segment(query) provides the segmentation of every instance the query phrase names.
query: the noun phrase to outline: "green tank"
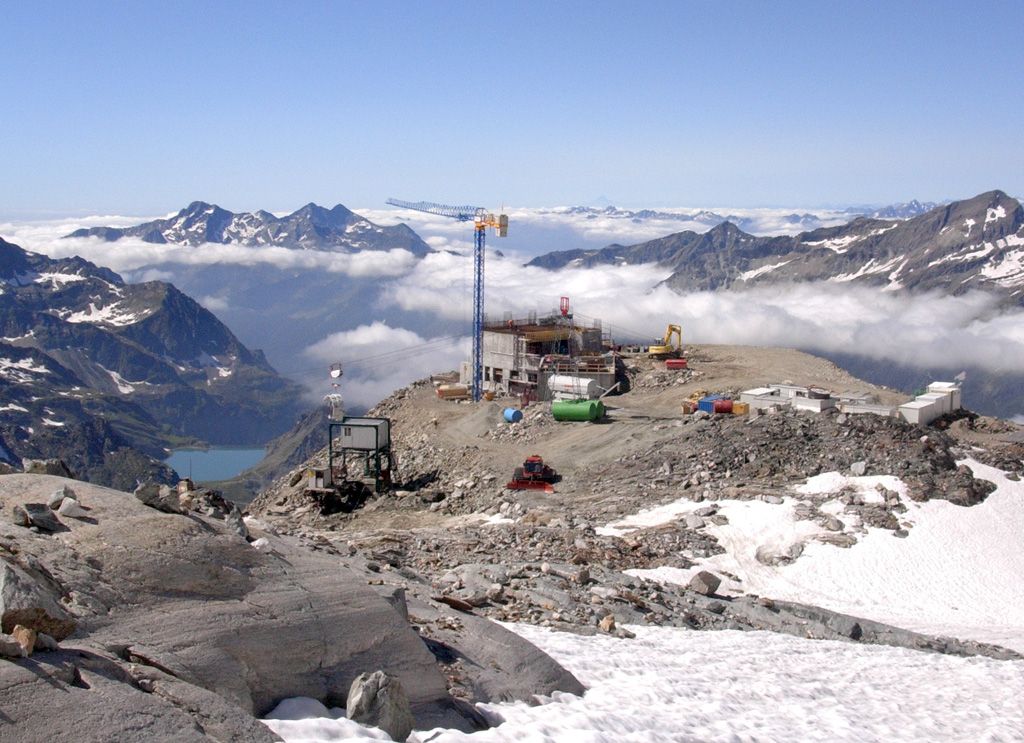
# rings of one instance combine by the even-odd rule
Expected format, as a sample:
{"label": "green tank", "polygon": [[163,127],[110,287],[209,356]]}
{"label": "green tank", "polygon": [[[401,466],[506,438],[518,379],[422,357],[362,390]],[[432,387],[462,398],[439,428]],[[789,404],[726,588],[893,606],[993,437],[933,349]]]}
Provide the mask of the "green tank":
{"label": "green tank", "polygon": [[554,402],[552,406],[552,413],[555,421],[596,421],[602,419],[605,413],[605,408],[601,400],[573,400]]}

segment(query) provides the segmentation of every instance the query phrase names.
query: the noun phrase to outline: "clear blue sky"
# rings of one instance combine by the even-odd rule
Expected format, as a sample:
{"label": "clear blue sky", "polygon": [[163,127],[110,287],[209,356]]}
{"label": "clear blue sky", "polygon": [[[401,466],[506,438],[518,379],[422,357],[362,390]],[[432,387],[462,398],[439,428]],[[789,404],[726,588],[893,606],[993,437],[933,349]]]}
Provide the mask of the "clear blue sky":
{"label": "clear blue sky", "polygon": [[590,203],[602,195],[618,205],[741,206],[850,204],[968,196],[994,187],[1024,196],[1024,43],[1024,2],[843,3],[839,2],[147,2],[11,2],[2,11],[0,150],[0,216],[82,213],[154,214],[175,210],[194,198],[214,201],[232,210],[295,208],[308,201],[380,207],[387,197],[526,206]]}

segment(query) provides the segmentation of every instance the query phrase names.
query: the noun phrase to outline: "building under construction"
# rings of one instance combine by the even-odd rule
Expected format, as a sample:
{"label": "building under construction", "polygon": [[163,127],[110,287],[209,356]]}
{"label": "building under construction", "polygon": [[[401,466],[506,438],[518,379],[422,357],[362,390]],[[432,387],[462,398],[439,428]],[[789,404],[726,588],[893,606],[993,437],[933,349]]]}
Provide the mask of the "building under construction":
{"label": "building under construction", "polygon": [[[583,396],[593,396],[596,389],[599,394],[612,388],[624,375],[621,362],[612,349],[610,339],[604,337],[599,320],[590,327],[582,327],[574,324],[569,316],[557,314],[539,318],[532,312],[528,318],[484,323],[482,346],[483,388],[499,394],[526,395],[535,400],[549,400],[556,391],[551,388],[552,377],[577,377],[584,383],[579,386]],[[471,380],[471,368],[464,362],[461,375],[463,383]]]}

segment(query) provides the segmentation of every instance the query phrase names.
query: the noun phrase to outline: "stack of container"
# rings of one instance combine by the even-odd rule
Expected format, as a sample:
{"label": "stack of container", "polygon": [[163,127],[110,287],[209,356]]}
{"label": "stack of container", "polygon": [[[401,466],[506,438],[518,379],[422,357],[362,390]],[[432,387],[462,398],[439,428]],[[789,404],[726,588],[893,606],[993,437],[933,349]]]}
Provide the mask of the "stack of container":
{"label": "stack of container", "polygon": [[702,398],[698,402],[698,410],[710,413],[716,412],[715,407],[715,403],[725,399],[723,395],[719,395],[708,395]]}

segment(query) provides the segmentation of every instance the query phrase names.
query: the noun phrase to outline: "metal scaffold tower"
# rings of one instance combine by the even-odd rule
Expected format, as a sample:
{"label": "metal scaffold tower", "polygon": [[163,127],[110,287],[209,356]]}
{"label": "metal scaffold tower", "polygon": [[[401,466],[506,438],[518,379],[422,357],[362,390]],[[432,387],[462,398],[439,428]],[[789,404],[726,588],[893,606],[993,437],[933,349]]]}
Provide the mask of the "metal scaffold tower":
{"label": "metal scaffold tower", "polygon": [[463,221],[474,221],[474,260],[472,377],[472,400],[477,401],[481,398],[483,381],[482,350],[484,314],[484,280],[485,234],[488,227],[495,229],[499,237],[507,237],[508,217],[504,214],[497,215],[487,212],[483,207],[445,205],[432,202],[410,202],[389,198],[386,203],[390,205],[414,210]]}

